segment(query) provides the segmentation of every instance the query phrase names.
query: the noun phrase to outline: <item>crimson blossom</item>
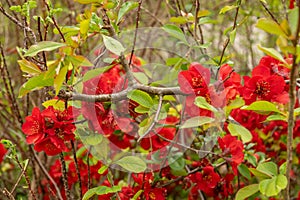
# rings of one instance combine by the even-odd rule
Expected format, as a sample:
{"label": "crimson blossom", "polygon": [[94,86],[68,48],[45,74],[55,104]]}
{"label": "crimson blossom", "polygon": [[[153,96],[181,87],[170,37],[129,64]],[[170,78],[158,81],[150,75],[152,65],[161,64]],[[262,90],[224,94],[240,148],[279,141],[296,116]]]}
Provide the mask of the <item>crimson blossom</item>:
{"label": "crimson blossom", "polygon": [[69,141],[74,140],[74,131],[76,130],[76,126],[73,124],[74,120],[79,114],[78,109],[69,106],[66,110],[62,111],[54,109],[53,106],[50,106],[41,112],[39,108],[35,107],[32,111],[32,115],[26,117],[25,122],[22,126],[22,130],[26,136],[26,140],[28,144],[34,144],[34,149],[39,152],[44,150],[46,154],[51,156],[59,154],[59,153],[68,151],[68,147],[65,145]]}
{"label": "crimson blossom", "polygon": [[244,150],[243,143],[235,137],[230,135],[229,133],[222,138],[218,138],[219,145],[223,152],[222,155],[223,158],[229,162],[232,167],[234,174],[237,174],[237,166],[241,163],[242,163],[244,159],[244,155],[243,150]]}

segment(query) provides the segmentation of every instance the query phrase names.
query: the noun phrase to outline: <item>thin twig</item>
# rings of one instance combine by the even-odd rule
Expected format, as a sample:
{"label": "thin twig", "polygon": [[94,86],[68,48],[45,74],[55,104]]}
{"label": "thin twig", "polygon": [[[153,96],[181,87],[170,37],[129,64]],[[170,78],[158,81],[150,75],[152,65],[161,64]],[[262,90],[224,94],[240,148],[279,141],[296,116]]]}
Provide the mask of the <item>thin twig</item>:
{"label": "thin twig", "polygon": [[76,171],[79,183],[79,187],[80,197],[81,200],[83,197],[82,188],[82,184],[80,172],[78,164],[78,160],[77,159],[75,146],[73,141],[71,141],[73,155],[75,164]]}
{"label": "thin twig", "polygon": [[[221,66],[222,62],[225,52],[226,49],[229,44],[230,40],[230,38],[228,37],[225,42],[223,48],[220,58],[219,62],[219,66]],[[241,3],[242,0],[240,0],[238,3],[236,10],[236,11],[233,24],[232,31],[236,29],[237,23],[237,19],[239,11],[239,10]]]}
{"label": "thin twig", "polygon": [[129,66],[131,65],[133,56],[134,54],[136,42],[138,30],[140,17],[141,8],[142,2],[144,0],[139,0],[138,5],[139,3],[138,7],[136,19],[136,24],[134,37],[133,44],[132,48],[129,62]]}
{"label": "thin twig", "polygon": [[42,171],[48,180],[51,182],[55,189],[59,199],[62,200],[63,200],[60,190],[57,185],[53,178],[50,175],[37,155],[34,151],[31,145],[30,148],[30,149],[34,157],[34,158],[37,162]]}
{"label": "thin twig", "polygon": [[36,200],[36,198],[35,194],[32,189],[31,187],[30,180],[26,171],[27,166],[23,167],[19,160],[17,155],[14,157],[18,165],[22,171],[22,173],[24,177],[28,187],[30,193],[34,200]]}
{"label": "thin twig", "polygon": [[25,30],[31,34],[35,43],[37,42],[36,36],[32,29],[29,27],[24,25],[19,21],[15,18],[6,12],[4,8],[1,5],[0,8],[0,12],[2,13],[9,19],[14,23],[21,28]]}
{"label": "thin twig", "polygon": [[[298,68],[299,66],[296,60],[297,59],[297,55],[295,52],[293,56],[293,61],[290,73],[289,92],[289,100],[290,98],[288,113],[288,123],[287,144],[287,159],[286,157],[287,167],[286,176],[288,181],[286,189],[285,200],[290,200],[290,173],[292,169],[293,151],[293,131],[295,123],[294,112],[294,108],[296,100],[296,85],[298,73]],[[299,42],[300,22],[300,1],[298,0],[297,1],[297,5],[299,9],[298,12],[298,22],[297,29],[295,37],[296,38],[292,41],[294,48],[296,48]]]}
{"label": "thin twig", "polygon": [[67,176],[67,172],[65,160],[63,154],[64,153],[60,153],[60,159],[62,171],[62,178],[65,191],[67,200],[73,199],[71,197],[71,192],[68,185]]}

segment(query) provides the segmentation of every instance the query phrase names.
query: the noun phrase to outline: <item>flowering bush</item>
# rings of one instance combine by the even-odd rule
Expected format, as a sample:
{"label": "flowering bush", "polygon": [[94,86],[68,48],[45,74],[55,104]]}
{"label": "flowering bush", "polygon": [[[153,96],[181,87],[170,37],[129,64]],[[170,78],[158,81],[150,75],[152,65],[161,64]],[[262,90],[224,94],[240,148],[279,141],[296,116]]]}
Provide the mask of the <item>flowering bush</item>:
{"label": "flowering bush", "polygon": [[[228,46],[234,47],[235,39],[242,40],[242,36],[238,37],[240,27],[254,16],[255,9],[247,7],[249,3],[238,0],[232,5],[223,5],[218,11],[219,18],[234,12],[233,24],[224,31],[227,38],[219,56],[214,56],[207,52],[210,47],[215,51],[213,41],[206,44],[203,27],[208,28],[219,22],[212,17],[211,11],[202,9],[199,0],[187,3],[179,2],[159,1],[157,5],[167,7],[169,19],[163,22],[143,6],[143,1],[124,1],[82,0],[68,1],[68,7],[79,6],[86,10],[80,14],[69,10],[70,24],[58,25],[61,9],[55,8],[60,6],[44,0],[43,16],[31,16],[38,2],[31,0],[19,5],[8,5],[13,14],[8,13],[4,5],[0,4],[1,13],[25,31],[25,48],[17,48],[20,68],[26,79],[18,92],[22,103],[15,97],[13,85],[17,84],[10,76],[1,42],[1,73],[5,89],[2,95],[8,97],[8,102],[0,100],[0,105],[10,104],[1,114],[7,122],[0,121],[3,127],[9,124],[0,144],[0,175],[4,177],[0,187],[4,197],[11,199],[17,198],[48,199],[119,199],[123,200],[140,199],[152,200],[175,199],[300,199],[299,177],[300,131],[299,85],[298,74],[299,59],[300,1],[270,3],[261,0],[257,3],[269,14],[270,18],[260,18],[254,22],[257,27],[273,37],[278,48],[257,47],[265,54],[247,71],[243,71],[226,52]],[[163,27],[139,28],[148,21],[142,18],[146,12],[157,22]],[[135,29],[127,35],[125,30],[131,22],[125,16],[135,21]],[[50,25],[53,29],[55,42],[46,38]],[[280,20],[272,13],[281,8],[285,19]],[[20,176],[9,181],[9,175],[14,173],[21,168]],[[33,17],[37,23],[37,34],[30,26]],[[137,17],[129,16],[135,9]],[[101,45],[94,44],[92,40],[100,41]],[[5,115],[11,112],[12,120]],[[97,46],[92,51],[88,45]],[[83,54],[91,51],[89,57]],[[19,21],[18,15],[25,21]]]}

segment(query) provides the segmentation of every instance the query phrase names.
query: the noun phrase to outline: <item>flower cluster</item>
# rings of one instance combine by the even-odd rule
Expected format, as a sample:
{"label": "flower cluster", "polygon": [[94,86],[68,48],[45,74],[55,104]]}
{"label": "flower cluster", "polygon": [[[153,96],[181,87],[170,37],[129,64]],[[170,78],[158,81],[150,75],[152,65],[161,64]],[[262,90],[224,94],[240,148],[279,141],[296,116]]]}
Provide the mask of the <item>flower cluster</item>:
{"label": "flower cluster", "polygon": [[58,110],[53,108],[53,106],[49,106],[49,107],[42,111],[42,113],[38,107],[33,108],[31,116],[27,116],[25,120],[26,120],[22,127],[22,129],[26,136],[26,140],[28,144],[34,144],[34,148],[37,152],[44,151],[48,155],[56,155],[62,152],[68,151],[67,142],[75,139],[74,131],[77,127],[73,124],[74,120],[79,114],[79,110],[71,106],[69,106],[65,111]]}

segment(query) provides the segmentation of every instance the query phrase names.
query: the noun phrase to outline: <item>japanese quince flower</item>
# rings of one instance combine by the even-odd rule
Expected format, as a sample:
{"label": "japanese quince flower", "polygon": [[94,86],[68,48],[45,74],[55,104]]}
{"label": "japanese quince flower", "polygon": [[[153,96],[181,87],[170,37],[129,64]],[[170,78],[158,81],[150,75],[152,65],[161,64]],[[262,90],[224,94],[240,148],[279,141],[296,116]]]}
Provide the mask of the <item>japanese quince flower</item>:
{"label": "japanese quince flower", "polygon": [[244,156],[243,151],[244,150],[243,143],[239,140],[236,139],[236,137],[232,136],[229,134],[228,134],[222,138],[218,138],[219,145],[223,152],[222,154],[223,158],[227,160],[231,165],[234,173],[237,174],[237,165],[239,165],[244,160]]}
{"label": "japanese quince flower", "polygon": [[207,166],[203,168],[202,172],[197,172],[194,174],[190,175],[190,180],[194,183],[196,183],[196,186],[191,190],[200,190],[207,194],[207,195],[212,196],[214,188],[217,186],[220,180],[220,178],[219,174],[215,172],[213,167],[211,166]]}
{"label": "japanese quince flower", "polygon": [[194,94],[197,96],[205,96],[205,95],[208,91],[208,85],[210,81],[210,72],[209,70],[198,63],[191,63],[188,70],[182,71],[179,73],[178,77],[178,81],[181,91],[188,94]]}
{"label": "japanese quince flower", "polygon": [[267,67],[262,65],[259,65],[253,69],[252,73],[252,77],[244,77],[244,83],[245,81],[244,87],[242,91],[243,97],[246,103],[246,104],[250,104],[258,100],[263,100],[276,102],[283,103],[287,103],[288,101],[288,96],[286,91],[285,90],[285,82],[283,77],[275,74],[271,74],[271,70]]}
{"label": "japanese quince flower", "polygon": [[44,150],[47,155],[56,155],[62,152],[68,151],[66,144],[66,142],[73,140],[75,136],[74,132],[76,128],[73,123],[74,119],[78,116],[78,109],[74,108],[71,106],[66,109],[67,110],[62,111],[54,109],[52,106],[50,106],[41,112],[36,106],[32,111],[32,115],[25,118],[26,122],[22,125],[22,129],[26,136],[26,140],[28,144],[34,144],[34,149],[39,152]]}

